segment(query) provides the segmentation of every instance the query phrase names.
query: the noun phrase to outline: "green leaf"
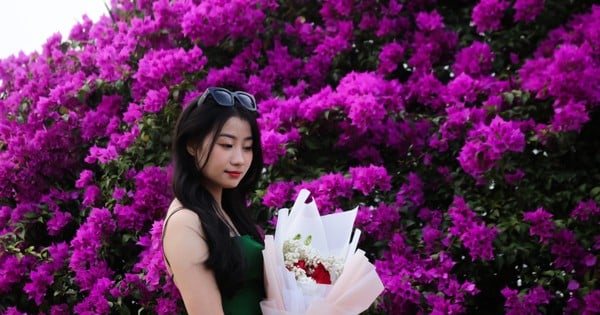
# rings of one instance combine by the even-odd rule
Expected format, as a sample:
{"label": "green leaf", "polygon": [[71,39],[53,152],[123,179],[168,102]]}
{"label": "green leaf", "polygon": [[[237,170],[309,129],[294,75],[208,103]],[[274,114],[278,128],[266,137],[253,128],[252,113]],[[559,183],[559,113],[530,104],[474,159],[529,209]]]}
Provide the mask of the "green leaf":
{"label": "green leaf", "polygon": [[595,199],[598,200],[596,199],[600,198],[600,187],[598,186],[593,188],[592,188],[590,192],[590,196]]}

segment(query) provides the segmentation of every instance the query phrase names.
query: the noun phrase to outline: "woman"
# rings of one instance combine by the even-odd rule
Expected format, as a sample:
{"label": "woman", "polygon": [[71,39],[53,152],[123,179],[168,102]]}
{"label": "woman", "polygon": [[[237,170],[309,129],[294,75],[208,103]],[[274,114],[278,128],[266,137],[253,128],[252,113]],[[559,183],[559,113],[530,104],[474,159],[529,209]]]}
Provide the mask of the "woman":
{"label": "woman", "polygon": [[255,186],[263,166],[260,137],[256,119],[256,103],[253,96],[245,92],[232,92],[223,88],[208,88],[197,101],[192,101],[181,114],[175,128],[173,147],[174,174],[172,186],[175,198],[169,208],[163,228],[163,247],[167,268],[181,294],[188,314],[260,314],[259,302],[264,296],[262,256],[263,241],[250,217],[246,204],[248,192]]}

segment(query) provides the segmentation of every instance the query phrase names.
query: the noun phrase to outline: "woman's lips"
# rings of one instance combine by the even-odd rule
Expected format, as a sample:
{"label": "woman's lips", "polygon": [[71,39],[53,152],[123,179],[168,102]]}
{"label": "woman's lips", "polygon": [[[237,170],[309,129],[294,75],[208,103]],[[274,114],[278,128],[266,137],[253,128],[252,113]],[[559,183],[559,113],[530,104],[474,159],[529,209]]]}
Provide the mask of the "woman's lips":
{"label": "woman's lips", "polygon": [[230,171],[226,171],[226,172],[230,177],[234,178],[238,178],[240,177],[242,173],[240,172]]}

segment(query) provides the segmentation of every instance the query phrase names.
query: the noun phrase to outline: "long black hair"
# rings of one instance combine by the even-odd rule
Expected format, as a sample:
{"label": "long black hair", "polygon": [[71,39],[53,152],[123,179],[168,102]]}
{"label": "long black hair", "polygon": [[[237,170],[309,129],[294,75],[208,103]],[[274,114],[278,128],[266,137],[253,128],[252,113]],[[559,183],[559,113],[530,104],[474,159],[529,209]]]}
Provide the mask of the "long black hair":
{"label": "long black hair", "polygon": [[221,204],[223,209],[231,219],[236,228],[241,235],[249,235],[262,244],[262,238],[258,232],[256,226],[252,221],[246,202],[248,192],[254,189],[261,173],[263,167],[262,150],[258,125],[256,119],[257,113],[246,109],[237,102],[232,106],[222,106],[216,103],[212,97],[208,96],[202,104],[197,104],[198,98],[192,100],[182,112],[179,117],[175,127],[172,152],[172,158],[174,169],[172,184],[173,193],[183,206],[195,212],[199,217],[209,250],[209,256],[204,265],[214,272],[218,287],[224,298],[232,295],[241,282],[245,268],[245,262],[238,244],[230,235],[230,229],[219,215],[218,202],[202,184],[204,177],[195,157],[190,154],[187,149],[188,145],[200,146],[207,137],[213,136],[206,156],[209,157],[218,135],[229,118],[236,117],[249,123],[252,134],[252,144],[253,158],[248,170],[237,187],[230,189],[223,189]]}

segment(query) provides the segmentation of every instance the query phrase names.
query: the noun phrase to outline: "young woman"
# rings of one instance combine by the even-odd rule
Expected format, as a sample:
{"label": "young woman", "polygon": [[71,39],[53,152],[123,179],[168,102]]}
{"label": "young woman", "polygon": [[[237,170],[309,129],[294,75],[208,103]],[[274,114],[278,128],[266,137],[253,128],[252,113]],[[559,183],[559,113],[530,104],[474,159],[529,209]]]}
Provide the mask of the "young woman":
{"label": "young woman", "polygon": [[252,95],[242,91],[232,92],[223,88],[209,88],[196,100],[191,102],[182,112],[175,127],[173,147],[173,158],[174,170],[172,186],[175,198],[169,208],[165,219],[163,231],[163,247],[167,268],[180,292],[188,314],[261,314],[259,304],[264,297],[262,254],[263,241],[249,215],[246,204],[247,193],[255,186],[263,166],[261,143],[256,118],[256,103]]}

